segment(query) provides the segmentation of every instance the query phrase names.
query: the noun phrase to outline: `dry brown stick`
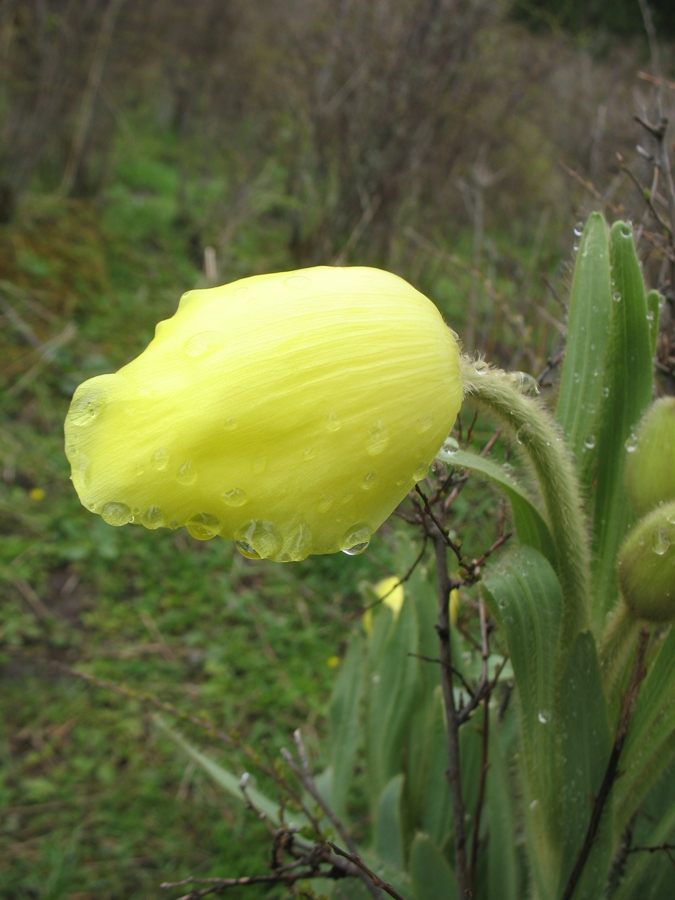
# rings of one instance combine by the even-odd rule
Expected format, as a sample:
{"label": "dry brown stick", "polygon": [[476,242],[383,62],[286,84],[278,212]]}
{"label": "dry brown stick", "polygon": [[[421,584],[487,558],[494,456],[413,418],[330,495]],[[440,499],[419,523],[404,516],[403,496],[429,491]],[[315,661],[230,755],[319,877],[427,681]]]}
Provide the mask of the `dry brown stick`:
{"label": "dry brown stick", "polygon": [[[296,764],[288,750],[282,748],[280,752],[288,765],[325,814],[352,854],[358,857],[358,849],[339,818],[321,795],[317,788],[311,773],[308,760],[300,730],[296,729],[293,736],[301,766]],[[369,892],[376,900],[380,900],[381,894],[377,887],[365,873],[362,879]]]}
{"label": "dry brown stick", "polygon": [[363,872],[372,880],[374,884],[396,900],[406,900],[395,889],[392,885],[386,882],[381,879],[365,865],[359,856],[344,851],[332,842],[328,841],[327,845],[332,849],[334,853],[346,859]]}
{"label": "dry brown stick", "polygon": [[620,716],[615,738],[603,780],[597,796],[593,800],[592,812],[586,834],[575,864],[560,900],[571,900],[587,860],[595,841],[603,811],[617,775],[619,761],[640,684],[645,675],[644,660],[650,633],[649,629],[644,628],[640,633],[628,685],[622,699]]}
{"label": "dry brown stick", "polygon": [[439,638],[440,650],[442,692],[445,711],[448,760],[447,774],[451,798],[455,852],[455,873],[457,881],[458,894],[461,899],[472,896],[467,876],[464,817],[465,813],[461,789],[458,721],[453,692],[452,661],[450,630],[449,600],[453,584],[448,573],[446,552],[447,538],[439,529],[432,535],[436,559],[436,574],[438,598],[438,622],[436,626]]}

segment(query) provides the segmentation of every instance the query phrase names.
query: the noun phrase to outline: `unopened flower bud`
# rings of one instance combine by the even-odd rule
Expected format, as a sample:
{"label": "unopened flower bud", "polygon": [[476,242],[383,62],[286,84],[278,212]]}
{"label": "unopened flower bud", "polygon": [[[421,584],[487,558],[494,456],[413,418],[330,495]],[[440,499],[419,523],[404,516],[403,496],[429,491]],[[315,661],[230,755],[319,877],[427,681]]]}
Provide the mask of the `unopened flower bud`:
{"label": "unopened flower bud", "polygon": [[320,268],[252,277],[225,286],[186,293],[174,317],[159,324],[147,350],[115,374],[95,377],[77,388],[66,422],[66,449],[76,490],[85,506],[115,526],[133,522],[149,528],[185,526],[196,539],[208,539],[218,534],[236,542],[243,555],[288,561],[341,550],[353,554],[365,549],[371,536],[415,484],[427,475],[428,467],[454,423],[462,398],[458,345],[433,304],[401,278],[375,268]]}
{"label": "unopened flower bud", "polygon": [[654,402],[645,415],[630,447],[626,462],[626,484],[629,497],[637,515],[642,516],[661,503],[675,500],[675,397],[664,397]]}
{"label": "unopened flower bud", "polygon": [[618,573],[620,590],[626,605],[637,618],[659,623],[671,622],[675,617],[675,501],[658,507],[637,523],[625,540],[618,555]]}

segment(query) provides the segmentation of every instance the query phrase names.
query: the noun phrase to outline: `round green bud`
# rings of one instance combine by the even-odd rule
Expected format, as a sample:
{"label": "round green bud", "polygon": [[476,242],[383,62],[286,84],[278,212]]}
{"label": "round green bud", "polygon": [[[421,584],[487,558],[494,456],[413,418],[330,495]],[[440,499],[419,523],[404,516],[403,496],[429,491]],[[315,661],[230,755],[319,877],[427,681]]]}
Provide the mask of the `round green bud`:
{"label": "round green bud", "polygon": [[675,501],[658,507],[637,523],[625,540],[618,554],[618,575],[621,594],[628,608],[635,617],[652,622],[665,623],[675,619]]}
{"label": "round green bud", "polygon": [[654,402],[645,415],[633,440],[627,442],[626,479],[627,490],[632,505],[639,516],[643,516],[661,503],[675,500],[675,397],[665,397]]}

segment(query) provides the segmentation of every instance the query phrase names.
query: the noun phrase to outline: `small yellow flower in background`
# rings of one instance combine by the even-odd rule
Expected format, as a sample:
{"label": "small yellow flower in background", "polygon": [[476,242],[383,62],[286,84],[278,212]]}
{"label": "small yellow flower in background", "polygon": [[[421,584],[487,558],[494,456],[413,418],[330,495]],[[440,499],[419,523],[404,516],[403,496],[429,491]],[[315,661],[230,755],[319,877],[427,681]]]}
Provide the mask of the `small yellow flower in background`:
{"label": "small yellow flower in background", "polygon": [[462,398],[457,342],[432,303],[401,278],[378,269],[320,267],[289,273],[255,276],[225,286],[185,293],[174,317],[157,325],[154,339],[139,357],[115,373],[90,379],[76,390],[64,427],[73,483],[84,506],[114,526],[134,522],[150,529],[185,526],[193,537],[206,540],[218,534],[235,542],[244,555],[291,562],[313,554],[363,551],[372,535],[412,487],[427,474],[428,467],[454,423]]}
{"label": "small yellow flower in background", "polygon": [[29,491],[29,495],[30,499],[36,502],[40,502],[45,498],[46,494],[43,489],[38,487],[34,487]]}
{"label": "small yellow flower in background", "polygon": [[[397,617],[405,599],[405,592],[398,576],[390,576],[380,581],[374,586],[373,591],[377,598],[392,609],[394,616],[394,621]],[[367,608],[362,617],[362,624],[365,632],[369,635],[372,631],[372,610]]]}
{"label": "small yellow flower in background", "polygon": [[330,656],[327,660],[327,664],[329,668],[334,669],[340,666],[340,658],[337,656]]}
{"label": "small yellow flower in background", "polygon": [[455,588],[450,592],[449,609],[451,624],[456,625],[457,623],[460,605],[459,590]]}

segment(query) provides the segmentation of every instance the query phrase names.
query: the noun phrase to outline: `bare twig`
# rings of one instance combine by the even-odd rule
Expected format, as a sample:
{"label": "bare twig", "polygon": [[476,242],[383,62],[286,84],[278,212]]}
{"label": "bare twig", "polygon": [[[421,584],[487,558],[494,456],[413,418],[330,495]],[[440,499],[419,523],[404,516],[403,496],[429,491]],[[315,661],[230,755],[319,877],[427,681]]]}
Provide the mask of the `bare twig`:
{"label": "bare twig", "polygon": [[455,854],[455,870],[459,898],[472,897],[467,875],[464,816],[464,803],[461,790],[458,722],[453,692],[452,657],[450,635],[449,601],[453,583],[448,573],[446,550],[448,543],[447,538],[440,529],[432,535],[436,558],[436,572],[438,599],[438,622],[436,628],[439,636],[441,669],[441,683],[445,710],[448,758],[448,767],[447,774],[451,797]]}
{"label": "bare twig", "polygon": [[405,900],[395,889],[392,885],[382,880],[366,866],[358,855],[348,853],[329,841],[326,844],[332,849],[334,853],[346,859],[368,876],[376,886],[380,888],[396,900]]}
{"label": "bare twig", "polygon": [[[293,735],[300,762],[300,768],[296,765],[289,752],[282,748],[281,752],[286,762],[301,781],[303,785],[320,807],[344,842],[352,855],[358,858],[358,849],[341,821],[319,792],[312,777],[306,752],[300,731],[298,728]],[[368,874],[364,872],[363,882],[371,895],[378,900],[382,895]]]}
{"label": "bare twig", "polygon": [[645,675],[644,660],[650,633],[645,627],[640,633],[632,668],[627,688],[622,698],[620,716],[615,738],[603,780],[598,795],[594,798],[590,820],[584,840],[576,861],[560,900],[570,900],[577,885],[588,857],[595,841],[603,811],[613,785],[617,777],[618,765],[640,684]]}

